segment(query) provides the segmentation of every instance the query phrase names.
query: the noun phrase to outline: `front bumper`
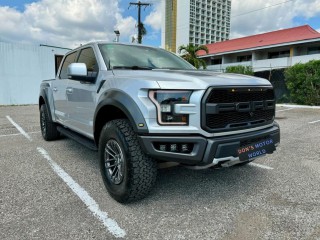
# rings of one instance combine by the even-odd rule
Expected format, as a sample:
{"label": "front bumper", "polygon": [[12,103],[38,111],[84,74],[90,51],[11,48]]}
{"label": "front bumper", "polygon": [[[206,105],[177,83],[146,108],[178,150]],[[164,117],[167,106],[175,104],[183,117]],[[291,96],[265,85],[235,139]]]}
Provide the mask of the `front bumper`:
{"label": "front bumper", "polygon": [[[280,142],[280,130],[278,124],[274,123],[272,127],[265,129],[252,132],[220,137],[208,138],[200,136],[172,136],[168,135],[154,136],[139,136],[140,143],[145,153],[154,158],[159,160],[171,162],[176,162],[189,165],[205,166],[210,165],[215,165],[223,163],[227,166],[227,162],[239,163],[239,160],[237,150],[241,145],[244,142],[266,137],[272,138],[277,147]],[[186,154],[182,153],[166,151],[159,151],[154,145],[159,143],[163,143],[167,144],[174,143],[178,144],[181,143],[192,144],[193,148],[191,152]]]}

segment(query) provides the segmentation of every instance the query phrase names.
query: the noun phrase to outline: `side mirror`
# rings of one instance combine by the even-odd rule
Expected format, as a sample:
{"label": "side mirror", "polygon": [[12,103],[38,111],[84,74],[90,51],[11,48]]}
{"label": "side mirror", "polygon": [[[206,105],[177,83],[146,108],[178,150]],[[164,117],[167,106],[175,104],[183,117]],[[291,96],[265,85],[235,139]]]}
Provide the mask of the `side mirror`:
{"label": "side mirror", "polygon": [[68,73],[69,79],[77,80],[81,81],[90,82],[95,82],[96,77],[88,76],[88,73],[87,68],[85,63],[71,63],[68,67]]}
{"label": "side mirror", "polygon": [[87,68],[85,63],[71,63],[68,67],[68,76],[75,77],[80,76],[78,77],[83,77],[87,76]]}

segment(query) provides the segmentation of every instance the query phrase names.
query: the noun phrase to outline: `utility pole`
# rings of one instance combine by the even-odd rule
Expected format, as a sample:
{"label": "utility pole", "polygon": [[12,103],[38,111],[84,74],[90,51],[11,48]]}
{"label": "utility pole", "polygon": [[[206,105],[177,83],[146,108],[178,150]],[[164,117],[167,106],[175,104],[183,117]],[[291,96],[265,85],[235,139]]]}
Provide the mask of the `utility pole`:
{"label": "utility pole", "polygon": [[151,4],[149,3],[143,3],[139,1],[136,3],[130,2],[129,9],[131,5],[134,5],[138,7],[138,43],[141,44],[142,42],[142,30],[143,24],[141,22],[141,6],[145,6],[145,8],[149,6],[151,6]]}

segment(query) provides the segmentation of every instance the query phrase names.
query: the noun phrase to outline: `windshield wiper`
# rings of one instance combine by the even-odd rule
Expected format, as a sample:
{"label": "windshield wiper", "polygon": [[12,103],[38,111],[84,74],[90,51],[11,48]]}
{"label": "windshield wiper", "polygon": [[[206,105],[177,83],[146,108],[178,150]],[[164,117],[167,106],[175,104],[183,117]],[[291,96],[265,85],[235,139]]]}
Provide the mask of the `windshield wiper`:
{"label": "windshield wiper", "polygon": [[144,66],[113,66],[112,69],[123,69],[138,70],[150,70],[154,69],[152,67]]}

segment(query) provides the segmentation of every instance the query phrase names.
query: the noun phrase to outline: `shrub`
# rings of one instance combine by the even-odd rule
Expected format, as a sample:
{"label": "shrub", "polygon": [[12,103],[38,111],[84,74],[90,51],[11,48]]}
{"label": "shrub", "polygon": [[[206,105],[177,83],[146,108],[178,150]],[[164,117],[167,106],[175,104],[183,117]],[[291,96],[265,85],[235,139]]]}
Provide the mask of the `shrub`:
{"label": "shrub", "polygon": [[246,66],[238,65],[236,66],[229,66],[226,68],[226,72],[229,73],[236,73],[248,75],[254,75],[254,73],[251,66]]}
{"label": "shrub", "polygon": [[299,104],[314,105],[320,105],[320,60],[313,60],[304,64],[299,63],[289,68],[285,71],[285,78],[287,86],[290,92],[290,97],[292,102]]}

